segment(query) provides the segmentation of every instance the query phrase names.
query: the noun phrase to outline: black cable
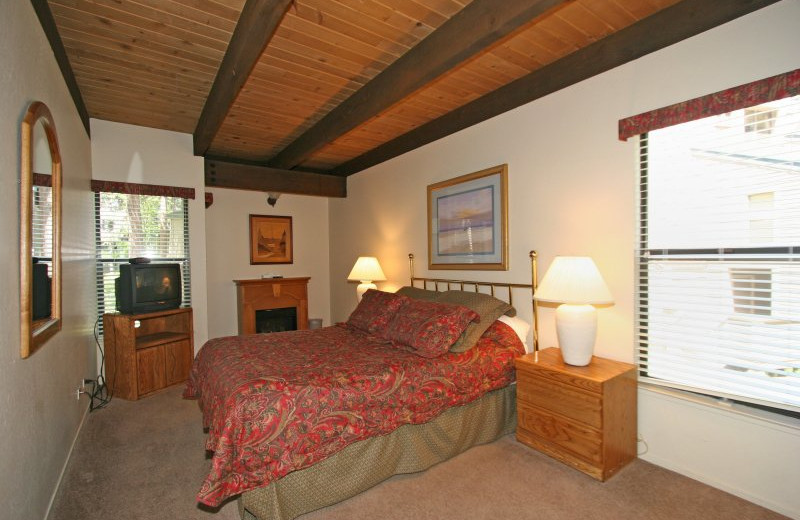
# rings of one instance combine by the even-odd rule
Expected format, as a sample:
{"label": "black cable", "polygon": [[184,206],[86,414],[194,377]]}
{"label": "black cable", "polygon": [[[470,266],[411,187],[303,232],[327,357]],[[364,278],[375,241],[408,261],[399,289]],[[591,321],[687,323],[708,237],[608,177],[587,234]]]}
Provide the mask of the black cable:
{"label": "black cable", "polygon": [[90,398],[90,412],[100,409],[108,405],[111,401],[113,397],[113,392],[110,392],[106,384],[104,375],[105,369],[105,354],[100,342],[98,329],[99,325],[100,317],[98,316],[93,328],[95,342],[101,355],[100,372],[96,380],[89,379],[85,379],[83,383],[90,383],[93,387],[89,394]]}

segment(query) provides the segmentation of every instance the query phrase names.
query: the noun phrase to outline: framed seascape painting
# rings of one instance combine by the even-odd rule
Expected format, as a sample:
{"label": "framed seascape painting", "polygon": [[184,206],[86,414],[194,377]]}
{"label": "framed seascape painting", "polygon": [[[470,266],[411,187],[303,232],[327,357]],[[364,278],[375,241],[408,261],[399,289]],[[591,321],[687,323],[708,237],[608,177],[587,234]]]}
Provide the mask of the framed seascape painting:
{"label": "framed seascape painting", "polygon": [[292,217],[284,216],[254,215],[250,214],[250,264],[280,264],[293,263]]}
{"label": "framed seascape painting", "polygon": [[429,269],[463,269],[508,270],[507,215],[507,165],[504,164],[427,186],[428,204],[428,225]]}

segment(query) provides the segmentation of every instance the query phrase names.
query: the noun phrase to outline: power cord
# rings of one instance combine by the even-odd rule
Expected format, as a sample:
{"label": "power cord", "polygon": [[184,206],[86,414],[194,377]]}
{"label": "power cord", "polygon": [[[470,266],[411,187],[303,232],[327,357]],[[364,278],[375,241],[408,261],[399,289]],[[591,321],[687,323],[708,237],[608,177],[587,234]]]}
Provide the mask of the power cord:
{"label": "power cord", "polygon": [[99,328],[100,317],[98,316],[93,328],[95,342],[100,353],[101,358],[100,369],[100,373],[96,380],[90,379],[84,379],[84,384],[92,384],[92,389],[88,394],[90,397],[90,412],[103,408],[109,404],[113,397],[113,391],[109,390],[104,377],[105,367],[105,358],[104,351],[100,343],[98,326]]}

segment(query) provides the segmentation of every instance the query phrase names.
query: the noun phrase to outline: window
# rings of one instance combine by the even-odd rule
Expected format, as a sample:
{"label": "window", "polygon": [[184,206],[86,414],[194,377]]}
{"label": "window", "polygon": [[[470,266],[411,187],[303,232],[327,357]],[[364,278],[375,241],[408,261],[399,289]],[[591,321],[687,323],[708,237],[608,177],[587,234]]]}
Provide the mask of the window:
{"label": "window", "polygon": [[[99,318],[103,313],[116,311],[115,290],[115,280],[119,275],[119,265],[127,262],[131,257],[147,257],[153,262],[181,263],[182,289],[182,303],[185,307],[191,304],[191,286],[189,248],[188,201],[186,195],[193,197],[193,190],[93,181],[95,195],[96,257],[96,283]],[[171,193],[176,190],[178,196],[158,194],[164,192]]]}
{"label": "window", "polygon": [[708,117],[686,119],[640,133],[640,218],[637,256],[637,330],[638,356],[641,380],[793,412],[800,412],[800,145],[795,137],[800,133],[800,95],[762,101],[756,107],[727,108]]}

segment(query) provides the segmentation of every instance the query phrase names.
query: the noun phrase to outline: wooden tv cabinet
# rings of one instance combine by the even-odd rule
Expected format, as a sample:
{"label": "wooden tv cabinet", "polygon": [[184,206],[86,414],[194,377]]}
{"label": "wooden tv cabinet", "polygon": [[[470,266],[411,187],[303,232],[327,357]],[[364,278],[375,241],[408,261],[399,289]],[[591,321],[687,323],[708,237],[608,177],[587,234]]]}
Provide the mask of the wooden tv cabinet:
{"label": "wooden tv cabinet", "polygon": [[190,307],[144,314],[128,314],[108,313],[103,315],[106,379],[109,390],[114,397],[135,400],[167,387],[185,382],[188,378],[193,359],[193,313]]}

